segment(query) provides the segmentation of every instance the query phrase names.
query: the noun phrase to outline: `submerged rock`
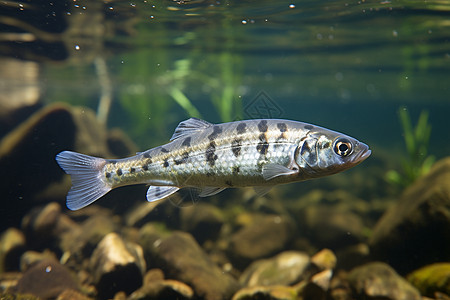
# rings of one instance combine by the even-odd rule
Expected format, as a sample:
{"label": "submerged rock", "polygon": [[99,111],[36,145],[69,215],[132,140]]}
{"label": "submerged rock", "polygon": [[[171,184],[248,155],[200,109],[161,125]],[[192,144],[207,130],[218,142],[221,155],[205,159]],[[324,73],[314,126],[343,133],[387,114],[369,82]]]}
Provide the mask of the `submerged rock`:
{"label": "submerged rock", "polygon": [[186,207],[181,210],[181,221],[182,229],[191,233],[201,245],[203,243],[207,240],[216,240],[220,232],[222,226],[224,222],[224,218],[222,214],[221,210],[213,205],[205,203],[197,203],[199,204],[190,207]]}
{"label": "submerged rock", "polygon": [[289,242],[291,242],[295,234],[295,226],[292,220],[288,216],[268,215],[261,216],[256,216],[252,222],[242,228],[230,237],[231,239],[229,251],[230,255],[235,261],[237,265],[241,267],[246,265],[250,262],[254,260],[267,257],[276,253],[284,249]]}
{"label": "submerged rock", "polygon": [[160,269],[151,269],[145,274],[144,279],[143,286],[131,294],[128,298],[128,300],[161,299],[177,299],[181,300],[186,299],[190,299],[194,296],[194,292],[191,287],[179,281],[168,279],[164,279],[164,275]]}
{"label": "submerged rock", "polygon": [[19,270],[19,263],[21,254],[25,251],[26,242],[24,234],[19,230],[15,228],[10,228],[1,234],[0,239],[0,273],[8,271]]}
{"label": "submerged rock", "polygon": [[209,300],[224,299],[230,298],[234,293],[238,289],[239,285],[235,279],[222,271],[219,267],[212,262],[190,234],[182,232],[175,232],[166,237],[155,240],[150,249],[152,258],[151,263],[158,265],[169,278],[173,278],[187,284],[193,288],[196,295],[201,298]]}
{"label": "submerged rock", "polygon": [[405,191],[396,205],[387,211],[375,227],[370,243],[373,256],[378,259],[389,261],[391,265],[402,273],[406,273],[430,263],[450,260],[450,157],[437,162],[426,176],[419,179]]}
{"label": "submerged rock", "polygon": [[304,276],[304,272],[310,263],[310,258],[306,253],[295,251],[285,251],[272,258],[260,260],[253,262],[250,266],[245,269],[240,278],[240,283],[244,286],[252,287],[255,286],[284,285],[288,285],[296,283]]}
{"label": "submerged rock", "polygon": [[73,274],[64,266],[57,261],[52,259],[44,259],[27,270],[19,281],[16,287],[17,292],[21,294],[32,294],[43,299],[48,299],[55,298],[64,291],[68,289],[74,290],[78,290],[78,285]]}
{"label": "submerged rock", "polygon": [[92,255],[90,262],[90,268],[93,272],[94,282],[97,288],[99,298],[104,299],[113,297],[116,292],[123,291],[129,294],[142,285],[142,280],[143,274],[146,268],[146,264],[143,255],[142,249],[139,245],[131,243],[127,243],[120,238],[116,233],[108,233],[100,242]]}
{"label": "submerged rock", "polygon": [[436,292],[441,292],[450,295],[450,263],[437,263],[428,265],[417,270],[408,275],[407,280],[414,286],[419,289],[422,294],[430,297],[434,296]]}
{"label": "submerged rock", "polygon": [[351,271],[348,277],[350,283],[358,298],[367,299],[365,298],[374,299],[399,300],[420,300],[422,299],[417,289],[416,289],[400,276],[387,264],[379,262],[374,262],[361,266],[357,267]]}

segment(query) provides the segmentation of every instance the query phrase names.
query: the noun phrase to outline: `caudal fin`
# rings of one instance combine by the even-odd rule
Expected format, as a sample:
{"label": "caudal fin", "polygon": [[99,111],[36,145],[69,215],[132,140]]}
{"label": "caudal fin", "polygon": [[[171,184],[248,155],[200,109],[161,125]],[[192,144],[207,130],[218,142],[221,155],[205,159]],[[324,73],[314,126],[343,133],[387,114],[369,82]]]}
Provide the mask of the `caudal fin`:
{"label": "caudal fin", "polygon": [[56,156],[56,160],[59,165],[65,172],[71,176],[72,183],[72,187],[68,193],[66,206],[72,210],[78,210],[92,203],[110,191],[111,188],[104,180],[102,169],[107,160],[69,151],[63,151]]}

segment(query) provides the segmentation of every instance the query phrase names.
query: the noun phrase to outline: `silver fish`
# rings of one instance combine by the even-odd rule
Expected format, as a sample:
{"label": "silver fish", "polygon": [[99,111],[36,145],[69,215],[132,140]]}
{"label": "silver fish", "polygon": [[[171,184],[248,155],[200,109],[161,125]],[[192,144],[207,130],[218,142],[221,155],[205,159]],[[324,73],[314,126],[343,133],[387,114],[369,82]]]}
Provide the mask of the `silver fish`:
{"label": "silver fish", "polygon": [[204,197],[216,194],[230,187],[242,187],[253,186],[258,194],[262,195],[275,185],[321,177],[337,173],[359,164],[371,154],[368,146],[349,136],[310,124],[294,121],[275,119],[257,119],[218,124],[213,124],[196,118],[192,118],[179,123],[169,143],[143,152],[131,157],[117,160],[98,158],[70,151],[63,151],[56,156],[56,160],[62,169],[71,176],[72,186],[67,196],[67,207],[72,210],[78,210],[92,203],[113,189],[120,186],[145,183],[150,185],[147,194],[147,200],[151,202],[164,199],[184,187],[194,187],[202,189],[199,196]]}

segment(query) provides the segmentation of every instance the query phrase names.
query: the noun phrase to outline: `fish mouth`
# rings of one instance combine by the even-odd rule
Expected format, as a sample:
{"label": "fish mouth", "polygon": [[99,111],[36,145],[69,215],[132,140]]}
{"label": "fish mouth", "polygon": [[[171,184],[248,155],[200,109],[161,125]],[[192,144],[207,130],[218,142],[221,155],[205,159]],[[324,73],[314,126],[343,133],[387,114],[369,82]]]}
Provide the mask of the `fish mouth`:
{"label": "fish mouth", "polygon": [[359,146],[360,150],[354,157],[352,160],[352,162],[357,164],[360,163],[366,159],[371,155],[371,151],[367,145],[363,143],[361,143],[357,146]]}

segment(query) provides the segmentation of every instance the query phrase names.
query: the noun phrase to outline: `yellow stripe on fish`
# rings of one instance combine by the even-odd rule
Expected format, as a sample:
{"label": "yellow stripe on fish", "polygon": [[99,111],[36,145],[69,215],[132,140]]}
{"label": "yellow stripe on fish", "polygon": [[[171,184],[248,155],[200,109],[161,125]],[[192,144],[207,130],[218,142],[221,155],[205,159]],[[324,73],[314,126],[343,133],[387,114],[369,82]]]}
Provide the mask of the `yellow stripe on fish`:
{"label": "yellow stripe on fish", "polygon": [[368,157],[371,153],[368,146],[349,136],[310,124],[295,121],[275,119],[246,120],[219,124],[214,124],[194,118],[179,123],[169,143],[146,151],[128,158],[113,160],[98,158],[70,151],[63,151],[56,156],[56,161],[67,174],[71,175],[72,187],[67,196],[67,205],[69,209],[75,210],[85,207],[107,193],[112,189],[120,186],[145,183],[150,185],[147,194],[147,201],[157,201],[167,197],[184,187],[195,187],[201,189],[200,197],[213,195],[229,187],[242,187],[253,186],[261,195],[275,185],[321,177],[337,173],[357,165]]}

